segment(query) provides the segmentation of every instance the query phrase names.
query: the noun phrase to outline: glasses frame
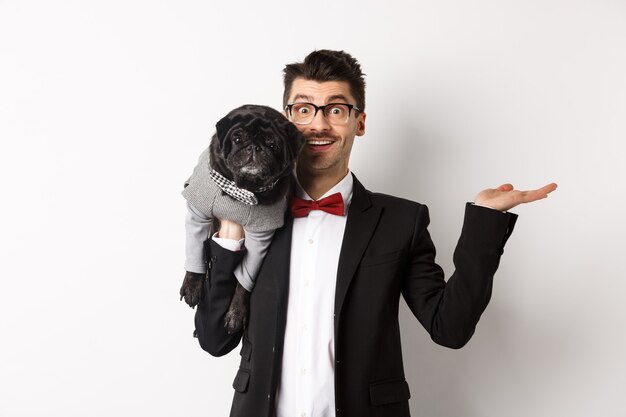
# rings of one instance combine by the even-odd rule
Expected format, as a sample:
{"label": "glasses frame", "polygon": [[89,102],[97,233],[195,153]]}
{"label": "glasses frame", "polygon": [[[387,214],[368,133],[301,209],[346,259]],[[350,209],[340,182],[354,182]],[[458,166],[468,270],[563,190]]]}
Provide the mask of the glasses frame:
{"label": "glasses frame", "polygon": [[[341,105],[347,106],[349,110],[348,115],[344,123],[338,124],[339,125],[343,125],[347,123],[352,113],[353,108],[355,112],[362,112],[359,108],[354,105],[347,103],[337,102],[329,103],[325,105],[319,106],[309,102],[294,102],[296,103],[287,104],[285,107],[285,111],[288,111],[289,117],[290,120],[299,125],[307,125],[312,123],[316,116],[319,110],[322,110],[322,114],[330,124],[337,125],[337,124],[330,121],[326,116],[325,109],[332,106]],[[314,115],[308,123],[299,123],[292,120],[292,107],[297,104],[304,104],[312,106],[315,110]]]}

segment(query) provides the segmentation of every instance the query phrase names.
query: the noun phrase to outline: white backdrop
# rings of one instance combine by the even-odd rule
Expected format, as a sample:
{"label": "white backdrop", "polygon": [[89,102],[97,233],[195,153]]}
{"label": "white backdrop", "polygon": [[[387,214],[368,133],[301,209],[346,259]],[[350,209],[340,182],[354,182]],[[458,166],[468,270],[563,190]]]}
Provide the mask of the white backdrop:
{"label": "white backdrop", "polygon": [[237,350],[224,358],[209,357],[192,337],[194,312],[177,299],[183,273],[184,201],[179,192],[220,117],[243,102],[281,106],[283,66],[318,48],[344,49],[359,59],[367,76],[367,133],[355,143],[351,167],[368,188],[427,203],[432,213],[431,232],[439,250],[437,258],[449,275],[452,271],[452,252],[461,227],[464,203],[482,189],[510,181],[519,188],[534,188],[555,180],[561,187],[547,200],[513,210],[521,215],[497,273],[493,297],[472,341],[459,352],[434,345],[405,306],[401,313],[405,367],[412,394],[411,409],[414,416],[468,417],[589,416],[626,416],[626,283],[624,279],[624,243],[626,104],[626,2],[617,0],[489,0],[304,2],[97,1],[0,1],[0,338],[0,416],[227,416],[232,396],[231,384],[239,361]]}

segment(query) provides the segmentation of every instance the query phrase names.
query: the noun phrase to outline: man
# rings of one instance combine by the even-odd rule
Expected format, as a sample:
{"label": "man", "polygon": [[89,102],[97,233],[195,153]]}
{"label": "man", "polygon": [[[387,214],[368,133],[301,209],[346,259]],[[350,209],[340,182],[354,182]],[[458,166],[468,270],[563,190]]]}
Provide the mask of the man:
{"label": "man", "polygon": [[200,346],[216,357],[228,353],[242,341],[241,364],[233,384],[235,391],[231,413],[233,417],[409,416],[409,389],[404,377],[398,319],[399,294],[436,343],[452,348],[461,348],[469,339],[490,298],[493,278],[506,241],[512,231],[517,216],[505,212],[518,204],[544,198],[557,187],[554,183],[530,192],[515,191],[510,184],[481,192],[466,209],[463,229],[454,256],[456,271],[446,283],[442,269],[435,263],[435,250],[427,229],[429,215],[425,205],[367,191],[347,168],[354,137],[364,135],[366,121],[363,74],[357,61],[345,52],[319,50],[308,55],[303,62],[285,67],[284,115],[302,131],[307,140],[296,166],[298,185],[292,213],[287,213],[285,226],[277,231],[251,294],[248,328],[244,333],[227,334],[222,321],[237,282],[232,272],[241,259],[242,227],[223,221],[218,235],[206,243],[209,274],[195,320]]}

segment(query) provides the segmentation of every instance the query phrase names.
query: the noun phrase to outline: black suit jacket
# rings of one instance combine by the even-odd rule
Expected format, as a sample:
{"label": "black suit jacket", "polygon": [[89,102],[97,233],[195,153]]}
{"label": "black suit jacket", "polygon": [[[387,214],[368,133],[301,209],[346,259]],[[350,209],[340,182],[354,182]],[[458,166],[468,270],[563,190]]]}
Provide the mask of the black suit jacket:
{"label": "black suit jacket", "polygon": [[[435,262],[435,249],[428,232],[429,216],[426,206],[410,201],[368,191],[354,178],[353,200],[349,209],[338,269],[335,296],[335,399],[338,417],[390,417],[409,416],[409,389],[404,376],[398,317],[399,298],[401,293],[411,310],[436,343],[452,348],[461,348],[474,333],[475,327],[491,296],[492,283],[505,243],[518,216],[467,204],[462,232],[454,254],[455,272],[446,283],[442,269]],[[276,232],[251,295],[249,324],[246,333],[228,335],[223,326],[223,318],[237,283],[232,272],[241,259],[243,252],[229,252],[210,240],[206,246],[208,271],[204,297],[198,307],[195,319],[196,331],[201,347],[216,357],[231,352],[242,340],[240,367],[233,383],[235,391],[230,417],[269,417],[275,415],[275,397],[281,371],[289,282],[292,218],[288,215],[284,227]]]}

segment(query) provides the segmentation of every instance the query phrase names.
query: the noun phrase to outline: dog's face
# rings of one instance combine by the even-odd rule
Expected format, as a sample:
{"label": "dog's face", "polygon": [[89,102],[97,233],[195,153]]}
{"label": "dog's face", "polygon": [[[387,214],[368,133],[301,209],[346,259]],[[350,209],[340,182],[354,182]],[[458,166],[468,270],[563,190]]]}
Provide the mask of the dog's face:
{"label": "dog's face", "polygon": [[270,184],[293,169],[297,157],[304,143],[304,137],[299,131],[283,114],[269,107],[256,105],[245,105],[230,112],[216,124],[216,132],[211,141],[210,150],[211,166],[222,175],[234,181],[238,187],[253,191],[257,190]]}

